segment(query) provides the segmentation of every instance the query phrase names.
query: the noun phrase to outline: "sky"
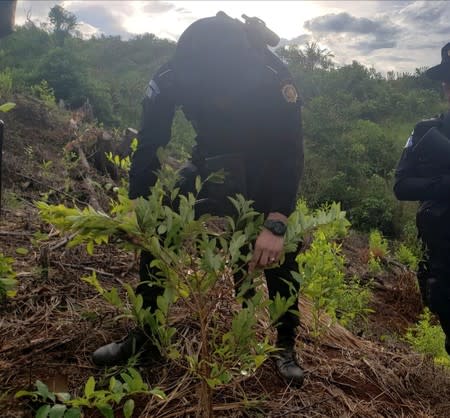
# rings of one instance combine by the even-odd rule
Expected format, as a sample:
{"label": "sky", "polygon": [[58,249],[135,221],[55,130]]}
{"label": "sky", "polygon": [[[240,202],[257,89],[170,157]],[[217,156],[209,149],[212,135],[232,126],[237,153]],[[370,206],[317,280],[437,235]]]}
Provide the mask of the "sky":
{"label": "sky", "polygon": [[413,73],[416,68],[433,66],[440,62],[440,50],[450,39],[450,1],[411,1],[407,0],[337,1],[220,1],[184,1],[154,0],[150,1],[66,0],[18,0],[16,16],[16,24],[23,24],[28,16],[35,21],[45,21],[49,10],[54,4],[59,4],[77,15],[80,24],[79,29],[85,36],[101,34],[120,35],[124,38],[147,32],[153,33],[159,37],[176,40],[187,27],[197,19],[213,15],[222,10],[236,19],[244,13],[250,16],[256,16],[265,21],[267,26],[281,37],[284,44],[303,44],[307,41],[313,41],[332,52],[338,65],[350,64],[354,60],[384,73],[388,71]]}

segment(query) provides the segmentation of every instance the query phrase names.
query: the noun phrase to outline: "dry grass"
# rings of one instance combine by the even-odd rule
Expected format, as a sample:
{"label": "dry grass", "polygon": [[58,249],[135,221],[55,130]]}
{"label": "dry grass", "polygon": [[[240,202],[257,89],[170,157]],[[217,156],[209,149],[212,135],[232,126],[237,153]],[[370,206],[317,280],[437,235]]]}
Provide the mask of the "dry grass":
{"label": "dry grass", "polygon": [[[113,318],[118,313],[109,306],[80,278],[95,269],[104,286],[119,286],[123,282],[136,282],[137,272],[134,256],[111,247],[104,247],[90,258],[80,249],[57,248],[48,255],[50,269],[47,277],[40,269],[40,251],[31,242],[32,232],[41,228],[30,208],[15,213],[6,212],[0,228],[2,242],[0,250],[16,258],[15,270],[19,272],[20,287],[17,297],[1,306],[0,369],[1,417],[30,417],[26,404],[14,400],[13,395],[17,390],[31,387],[37,378],[46,381],[51,388],[79,393],[88,376],[92,375],[104,382],[108,375],[90,363],[90,354],[99,345],[121,336],[133,325],[126,322],[116,323]],[[386,345],[358,337],[337,324],[332,324],[318,342],[311,340],[309,331],[312,320],[309,302],[301,299],[302,325],[298,342],[298,353],[308,376],[302,389],[290,388],[279,378],[270,360],[252,377],[243,379],[216,393],[214,407],[216,417],[258,417],[443,417],[450,408],[450,374],[445,370],[435,366],[431,361],[411,352],[402,344]],[[160,386],[170,396],[166,402],[153,398],[142,398],[137,401],[139,417],[183,417],[196,416],[198,382],[182,368],[170,363],[142,367],[141,372],[151,386]],[[385,312],[378,319],[398,316],[410,319],[417,310],[414,306],[409,313],[407,305],[417,300],[417,295],[411,297],[414,276],[394,271],[386,282],[386,289],[376,291],[377,308]],[[181,338],[195,339],[198,328],[181,305],[173,310],[172,319]],[[230,317],[230,310],[237,309],[229,283],[225,280],[218,301],[216,315],[225,327]],[[30,248],[27,257],[15,254],[16,247]],[[261,318],[261,330],[267,325],[267,318]],[[62,238],[56,235],[52,241],[53,246]],[[383,325],[369,322],[369,327]],[[29,229],[21,229],[25,221]]]}

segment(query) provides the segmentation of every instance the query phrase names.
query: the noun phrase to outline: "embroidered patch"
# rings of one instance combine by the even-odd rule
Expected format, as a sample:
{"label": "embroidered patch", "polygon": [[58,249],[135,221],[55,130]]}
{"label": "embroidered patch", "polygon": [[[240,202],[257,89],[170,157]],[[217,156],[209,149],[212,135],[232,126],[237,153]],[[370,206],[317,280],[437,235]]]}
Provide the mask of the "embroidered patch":
{"label": "embroidered patch", "polygon": [[408,148],[412,146],[413,145],[412,140],[412,136],[410,136],[407,141],[404,148]]}
{"label": "embroidered patch", "polygon": [[282,91],[283,96],[288,103],[296,103],[298,98],[298,94],[296,89],[294,85],[292,84],[287,84],[283,86],[281,91]]}
{"label": "embroidered patch", "polygon": [[151,99],[156,97],[156,96],[160,94],[160,90],[158,86],[154,80],[152,79],[147,86],[145,94],[147,98]]}

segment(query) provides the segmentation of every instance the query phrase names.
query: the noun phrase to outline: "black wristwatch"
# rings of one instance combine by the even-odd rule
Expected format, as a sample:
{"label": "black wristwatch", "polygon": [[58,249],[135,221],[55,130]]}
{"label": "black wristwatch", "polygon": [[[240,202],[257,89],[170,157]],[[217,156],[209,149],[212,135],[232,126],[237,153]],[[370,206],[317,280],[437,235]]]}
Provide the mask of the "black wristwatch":
{"label": "black wristwatch", "polygon": [[286,232],[287,227],[285,223],[279,220],[267,219],[264,223],[264,227],[274,234],[275,235],[279,236],[283,236]]}

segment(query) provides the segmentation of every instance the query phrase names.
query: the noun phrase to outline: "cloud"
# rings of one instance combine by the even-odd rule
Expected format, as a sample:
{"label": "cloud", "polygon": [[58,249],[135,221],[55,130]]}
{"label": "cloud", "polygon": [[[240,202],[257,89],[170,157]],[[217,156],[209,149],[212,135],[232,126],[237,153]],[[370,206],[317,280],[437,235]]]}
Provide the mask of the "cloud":
{"label": "cloud", "polygon": [[400,11],[402,17],[410,23],[423,23],[427,26],[438,24],[439,25],[447,23],[450,16],[449,4],[445,1],[416,1],[411,3],[410,3]]}
{"label": "cloud", "polygon": [[[363,17],[355,17],[346,12],[336,14],[334,13],[320,16],[309,20],[305,22],[304,27],[312,32],[317,38],[325,40],[330,43],[335,43],[336,35],[343,35],[337,37],[338,38],[350,44],[352,48],[368,53],[378,49],[393,48],[397,46],[397,35],[400,33],[401,29],[398,25],[394,24],[388,19],[384,18],[371,19]],[[345,35],[352,35],[351,37]]]}
{"label": "cloud", "polygon": [[280,38],[280,43],[279,43],[276,48],[287,46],[303,45],[304,44],[312,40],[311,35],[305,34],[298,36],[291,39]]}
{"label": "cloud", "polygon": [[343,32],[367,34],[370,33],[391,33],[395,29],[383,22],[373,20],[366,18],[361,18],[355,17],[345,12],[337,14],[328,14],[306,21],[304,27],[314,32]]}
{"label": "cloud", "polygon": [[125,30],[122,24],[123,18],[127,13],[127,9],[120,9],[118,12],[114,13],[106,6],[99,4],[92,4],[87,7],[74,7],[70,9],[77,17],[79,22],[82,22],[98,29],[102,33],[109,35],[120,35],[124,37],[130,36],[129,32]]}
{"label": "cloud", "polygon": [[150,14],[156,14],[165,13],[171,10],[175,9],[176,5],[172,3],[170,3],[166,1],[151,1],[142,8],[142,12]]}

